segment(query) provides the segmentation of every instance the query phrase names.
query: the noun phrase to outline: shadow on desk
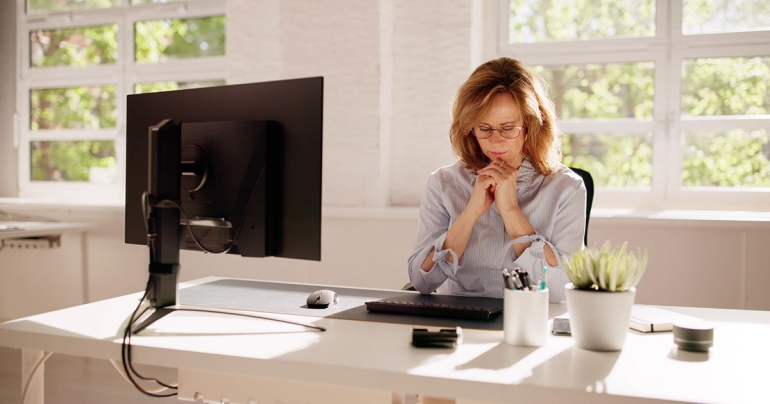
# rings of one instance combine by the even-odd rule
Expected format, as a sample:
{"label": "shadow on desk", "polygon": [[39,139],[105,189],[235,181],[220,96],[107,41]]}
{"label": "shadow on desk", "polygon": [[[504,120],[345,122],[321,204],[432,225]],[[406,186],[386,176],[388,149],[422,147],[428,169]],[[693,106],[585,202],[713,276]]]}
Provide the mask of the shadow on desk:
{"label": "shadow on desk", "polygon": [[5,331],[13,331],[17,330],[20,332],[29,333],[31,329],[35,334],[54,335],[61,337],[81,338],[85,337],[95,339],[93,340],[102,339],[107,340],[116,338],[118,335],[111,336],[104,338],[95,338],[88,335],[75,333],[58,328],[28,320],[12,320],[2,324]]}
{"label": "shadow on desk", "polygon": [[[247,280],[225,279],[185,288],[180,290],[180,301],[183,305],[282,314],[384,323],[438,327],[461,327],[470,329],[503,330],[503,315],[495,315],[491,320],[480,320],[373,312],[368,312],[365,302],[395,297],[406,294],[415,295],[416,292],[363,289],[340,287],[331,287],[339,296],[340,300],[338,304],[324,309],[309,309],[306,304],[307,296],[316,290],[331,288],[323,285],[311,285]],[[478,298],[461,296],[452,296],[460,302],[471,301]]]}
{"label": "shadow on desk", "polygon": [[532,369],[533,375],[522,382],[526,384],[540,385],[559,380],[564,388],[573,388],[588,392],[605,393],[605,380],[616,364],[621,352],[597,352],[585,350],[572,346]]}
{"label": "shadow on desk", "polygon": [[501,342],[495,347],[476,357],[470,361],[454,368],[456,370],[483,369],[492,370],[497,370],[509,368],[525,358],[540,348],[534,347],[517,347]]}

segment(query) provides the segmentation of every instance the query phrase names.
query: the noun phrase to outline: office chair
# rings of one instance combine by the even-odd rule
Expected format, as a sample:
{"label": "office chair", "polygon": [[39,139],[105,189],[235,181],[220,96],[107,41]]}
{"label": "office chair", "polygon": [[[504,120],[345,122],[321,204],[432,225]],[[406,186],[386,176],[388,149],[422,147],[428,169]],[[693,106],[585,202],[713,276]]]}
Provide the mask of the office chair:
{"label": "office chair", "polygon": [[579,175],[582,178],[586,188],[587,193],[586,206],[586,220],[584,242],[587,247],[588,244],[587,239],[588,227],[590,215],[594,193],[594,183],[592,177],[590,173],[582,169],[578,168],[569,167],[572,171]]}
{"label": "office chair", "polygon": [[[569,167],[570,169],[581,177],[585,185],[587,193],[586,206],[586,221],[584,237],[584,243],[587,247],[588,244],[587,239],[588,230],[588,226],[594,193],[594,183],[592,177],[590,173],[582,169],[577,168]],[[413,291],[417,289],[415,289],[409,281],[401,290],[409,290]]]}

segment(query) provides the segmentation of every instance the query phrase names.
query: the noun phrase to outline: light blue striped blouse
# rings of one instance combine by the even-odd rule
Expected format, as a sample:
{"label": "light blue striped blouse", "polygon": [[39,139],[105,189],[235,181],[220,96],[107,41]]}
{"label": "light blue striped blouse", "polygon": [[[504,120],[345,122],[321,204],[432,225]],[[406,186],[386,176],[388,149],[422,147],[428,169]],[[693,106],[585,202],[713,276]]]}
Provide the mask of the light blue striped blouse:
{"label": "light blue striped blouse", "polygon": [[[547,242],[558,257],[559,266],[548,266],[547,275],[550,302],[559,302],[565,299],[564,285],[569,282],[561,263],[571,252],[581,248],[585,231],[586,189],[581,178],[562,164],[556,173],[545,176],[535,170],[527,158],[520,167],[517,185],[517,197],[522,211],[536,231],[535,235],[516,239],[523,242],[532,241],[531,245],[518,258],[512,248],[508,248],[501,267],[501,254],[509,239],[501,216],[494,203],[475,223],[468,244],[458,264],[447,261],[448,255],[457,255],[452,249],[442,250],[448,228],[460,215],[469,201],[476,179],[475,174],[460,162],[439,169],[431,174],[425,186],[420,208],[418,233],[414,249],[408,261],[410,281],[419,292],[427,294],[435,290],[439,293],[503,298],[503,279],[500,268],[512,269],[517,266],[527,271],[531,280],[539,282],[542,276],[542,269],[546,264],[543,248]],[[434,267],[428,272],[419,268],[433,248]]]}

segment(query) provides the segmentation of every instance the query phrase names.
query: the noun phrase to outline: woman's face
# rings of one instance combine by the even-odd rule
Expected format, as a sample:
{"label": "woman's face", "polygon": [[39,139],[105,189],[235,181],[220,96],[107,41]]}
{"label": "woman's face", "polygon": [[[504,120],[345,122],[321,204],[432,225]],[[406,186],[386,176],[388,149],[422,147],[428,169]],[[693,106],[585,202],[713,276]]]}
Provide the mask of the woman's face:
{"label": "woman's face", "polygon": [[[523,119],[518,105],[509,93],[500,93],[493,98],[489,112],[481,118],[474,128],[474,132],[484,136],[491,134],[488,138],[483,139],[476,136],[477,141],[483,152],[491,161],[503,161],[514,167],[518,167],[524,158],[523,151],[524,140],[526,136],[526,128],[519,129],[510,127],[523,127]],[[513,139],[506,138],[501,133],[507,129],[506,137],[517,136]],[[486,130],[488,134],[482,134]]]}

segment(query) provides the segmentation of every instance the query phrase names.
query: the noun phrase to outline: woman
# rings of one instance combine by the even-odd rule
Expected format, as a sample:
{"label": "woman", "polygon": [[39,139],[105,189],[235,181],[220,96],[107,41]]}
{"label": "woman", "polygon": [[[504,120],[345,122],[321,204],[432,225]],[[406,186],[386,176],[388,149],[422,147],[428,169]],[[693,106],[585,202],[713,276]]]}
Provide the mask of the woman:
{"label": "woman", "polygon": [[[499,58],[479,66],[459,89],[454,104],[450,140],[459,162],[432,172],[425,186],[420,209],[419,226],[415,247],[408,261],[411,284],[420,292],[497,297],[503,297],[503,279],[501,269],[519,267],[527,271],[531,280],[538,283],[546,266],[550,302],[558,302],[564,300],[564,286],[568,281],[562,264],[567,254],[582,247],[585,227],[586,190],[581,178],[561,164],[560,139],[552,103],[537,78],[521,63],[509,58]],[[510,240],[513,246],[504,251]]]}

